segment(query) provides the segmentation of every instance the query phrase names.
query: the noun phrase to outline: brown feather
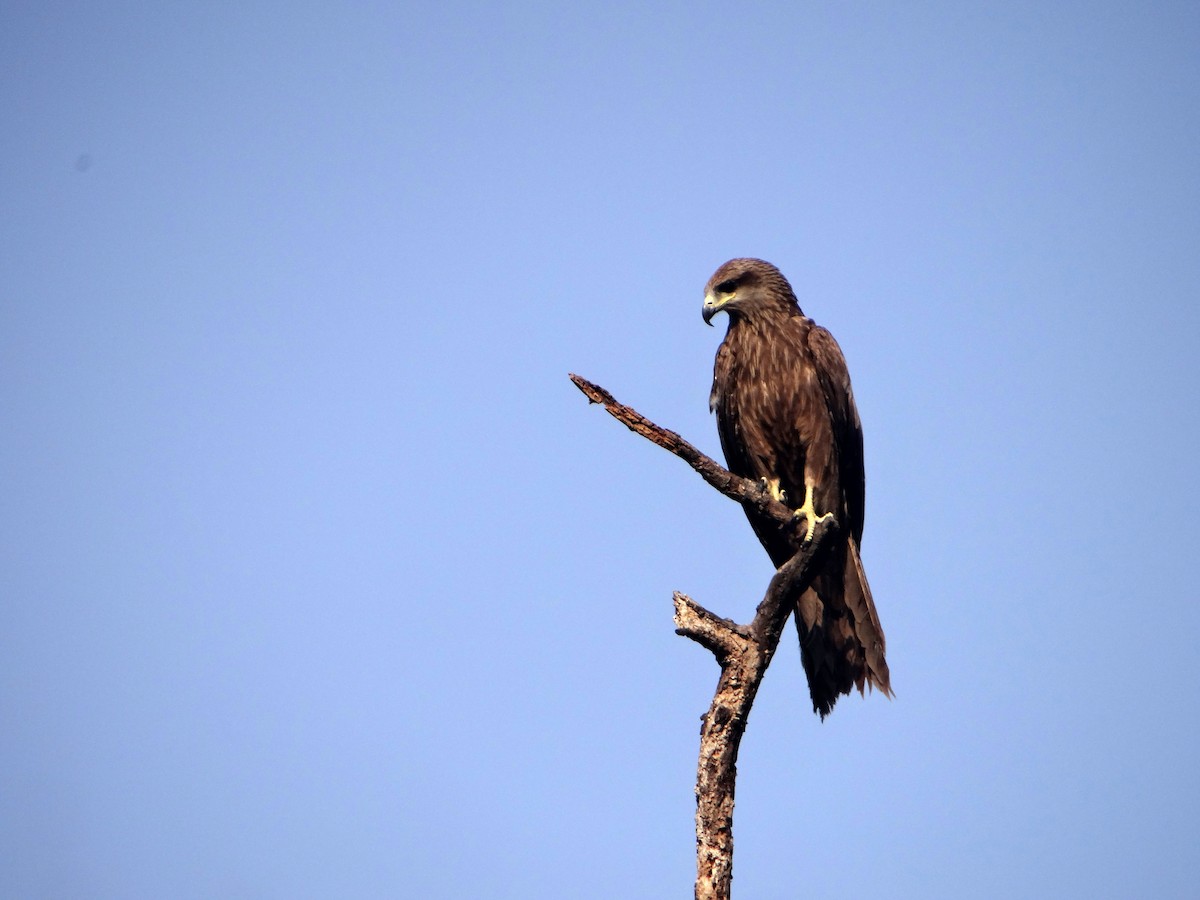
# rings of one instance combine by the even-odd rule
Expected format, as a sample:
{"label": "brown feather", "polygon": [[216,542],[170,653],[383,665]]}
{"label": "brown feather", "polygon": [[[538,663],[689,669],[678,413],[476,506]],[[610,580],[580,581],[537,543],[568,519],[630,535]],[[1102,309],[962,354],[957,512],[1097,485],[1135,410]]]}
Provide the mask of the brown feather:
{"label": "brown feather", "polygon": [[[884,636],[859,554],[866,506],[862,432],[844,357],[832,335],[803,315],[788,281],[773,265],[757,259],[734,259],[720,267],[706,286],[706,292],[733,296],[722,308],[730,314],[729,330],[716,355],[710,406],[716,414],[721,443],[730,471],[747,478],[777,480],[788,504],[797,508],[804,502],[806,482],[814,485],[813,502],[818,515],[832,511],[842,528],[841,537],[809,590],[797,601],[796,622],[814,710],[825,717],[841,694],[869,686],[891,696]],[[777,568],[796,553],[798,538],[747,509],[750,524]]]}

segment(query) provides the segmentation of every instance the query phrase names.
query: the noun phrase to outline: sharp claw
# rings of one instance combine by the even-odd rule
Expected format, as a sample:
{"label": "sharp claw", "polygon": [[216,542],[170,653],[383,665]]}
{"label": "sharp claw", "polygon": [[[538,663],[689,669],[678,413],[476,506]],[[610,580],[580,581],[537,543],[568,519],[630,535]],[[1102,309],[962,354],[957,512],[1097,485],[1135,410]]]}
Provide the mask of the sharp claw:
{"label": "sharp claw", "polygon": [[815,512],[813,497],[813,486],[806,486],[805,501],[803,505],[795,511],[794,516],[798,518],[803,517],[807,523],[807,528],[804,543],[810,543],[814,537],[817,524],[833,517],[832,512],[819,515]]}
{"label": "sharp claw", "polygon": [[786,493],[780,486],[780,480],[777,478],[767,478],[765,477],[759,480],[764,489],[768,491],[774,499],[780,502],[786,502]]}

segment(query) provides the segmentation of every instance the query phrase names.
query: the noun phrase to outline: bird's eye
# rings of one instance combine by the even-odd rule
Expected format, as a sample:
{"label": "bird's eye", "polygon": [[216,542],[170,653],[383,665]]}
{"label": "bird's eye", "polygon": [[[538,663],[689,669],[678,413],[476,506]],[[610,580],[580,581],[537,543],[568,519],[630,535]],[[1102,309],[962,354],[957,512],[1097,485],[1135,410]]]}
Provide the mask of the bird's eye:
{"label": "bird's eye", "polygon": [[736,282],[733,280],[726,280],[716,286],[716,292],[720,294],[728,294],[733,293],[736,287]]}

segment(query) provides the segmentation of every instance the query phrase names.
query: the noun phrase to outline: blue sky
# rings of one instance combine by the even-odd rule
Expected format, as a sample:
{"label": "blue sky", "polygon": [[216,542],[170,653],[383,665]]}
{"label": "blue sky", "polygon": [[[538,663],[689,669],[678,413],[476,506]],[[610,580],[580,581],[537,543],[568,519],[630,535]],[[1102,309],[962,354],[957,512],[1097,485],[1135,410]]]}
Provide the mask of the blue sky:
{"label": "blue sky", "polygon": [[740,511],[679,463],[587,405],[565,376],[573,370],[719,457],[707,400],[717,331],[700,321],[701,287],[723,260],[755,254],[782,267],[808,313],[835,333],[849,361],[866,435],[869,502],[863,553],[888,641],[896,699],[846,697],[823,725],[811,713],[795,647],[781,648],[754,709],[739,765],[734,891],[738,896],[1023,897],[1189,897],[1197,880],[1200,596],[1195,580],[1200,310],[1200,11],[1191,3],[817,4],[7,4],[0,8],[0,509],[0,895],[18,897],[659,897],[688,895],[693,871],[692,792],[699,721],[718,674],[709,654],[672,633],[671,591],[684,590],[720,614],[747,621],[772,572]]}

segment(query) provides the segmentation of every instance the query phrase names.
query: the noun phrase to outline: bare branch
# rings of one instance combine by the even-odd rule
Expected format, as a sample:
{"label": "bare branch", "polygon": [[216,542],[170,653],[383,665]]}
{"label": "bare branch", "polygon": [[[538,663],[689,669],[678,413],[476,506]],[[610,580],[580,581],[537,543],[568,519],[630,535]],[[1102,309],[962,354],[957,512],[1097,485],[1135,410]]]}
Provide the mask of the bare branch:
{"label": "bare branch", "polygon": [[[676,633],[698,642],[713,653],[722,669],[712,704],[703,718],[696,788],[697,874],[695,900],[729,900],[732,874],[732,823],[738,750],[759,685],[776,650],[788,616],[816,572],[829,545],[828,536],[839,528],[830,516],[817,521],[812,541],[801,543],[796,555],[776,571],[749,627],[718,616],[678,591],[674,595]],[[573,374],[569,377],[592,402],[603,404],[607,411],[630,429],[679,456],[720,492],[775,519],[783,527],[798,527],[793,511],[774,500],[762,486],[729,472],[674,433],[660,427],[630,408],[619,403],[606,390]]]}
{"label": "bare branch", "polygon": [[620,403],[605,389],[575,374],[569,374],[570,379],[592,403],[602,404],[607,412],[631,430],[674,454],[686,462],[712,486],[731,499],[753,508],[776,521],[782,526],[795,525],[793,510],[773,499],[762,484],[733,474],[672,431],[660,427],[633,409]]}
{"label": "bare branch", "polygon": [[721,619],[678,592],[675,597],[677,631],[711,649],[722,668],[713,701],[702,722],[696,789],[697,878],[695,890],[696,900],[728,900],[731,886],[733,841],[732,826],[738,751],[760,683],[775,653],[788,616],[819,567],[820,558],[829,544],[825,537],[836,527],[829,519],[819,522],[813,539],[776,572],[749,628]]}
{"label": "bare branch", "polygon": [[749,630],[728,619],[719,617],[680,592],[674,592],[676,633],[694,640],[714,653],[719,663],[723,665],[728,657],[745,652],[747,645],[752,639]]}

